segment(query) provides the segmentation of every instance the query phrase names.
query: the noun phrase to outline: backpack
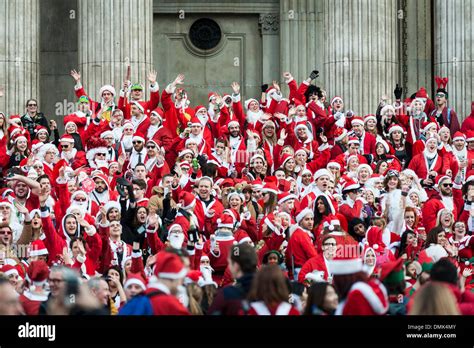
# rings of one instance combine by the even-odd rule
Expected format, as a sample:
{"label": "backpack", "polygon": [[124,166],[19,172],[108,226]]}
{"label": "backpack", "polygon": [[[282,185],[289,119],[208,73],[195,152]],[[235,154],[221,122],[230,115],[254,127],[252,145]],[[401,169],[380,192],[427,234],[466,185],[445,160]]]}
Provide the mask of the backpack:
{"label": "backpack", "polygon": [[148,294],[141,294],[134,297],[123,306],[119,311],[119,315],[154,315],[153,310],[150,299],[152,297],[162,295],[163,293],[159,291],[155,291]]}

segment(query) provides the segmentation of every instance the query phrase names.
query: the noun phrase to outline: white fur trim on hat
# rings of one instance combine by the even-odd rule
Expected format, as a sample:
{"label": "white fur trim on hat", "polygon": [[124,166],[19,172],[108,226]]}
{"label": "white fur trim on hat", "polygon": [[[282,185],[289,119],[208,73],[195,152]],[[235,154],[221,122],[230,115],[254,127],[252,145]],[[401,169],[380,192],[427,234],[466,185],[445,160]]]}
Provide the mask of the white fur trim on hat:
{"label": "white fur trim on hat", "polygon": [[323,176],[328,176],[330,178],[334,177],[333,176],[331,172],[327,169],[326,168],[322,168],[322,169],[317,170],[314,175],[314,180],[316,180]]}
{"label": "white fur trim on hat", "polygon": [[113,97],[114,96],[116,95],[116,91],[114,87],[111,85],[105,85],[101,87],[99,91],[99,96],[100,94],[101,98],[104,91],[108,91],[112,93]]}
{"label": "white fur trim on hat", "polygon": [[314,216],[314,214],[312,210],[308,208],[304,208],[300,213],[296,215],[295,219],[298,224],[302,221],[305,216],[310,215]]}
{"label": "white fur trim on hat", "polygon": [[340,275],[351,274],[359,272],[363,270],[363,264],[362,259],[358,258],[353,259],[345,260],[332,260],[328,261],[329,271],[332,275]]}
{"label": "white fur trim on hat", "polygon": [[394,125],[389,128],[389,135],[390,135],[395,131],[397,131],[403,134],[404,132],[403,128],[401,126],[397,125]]}

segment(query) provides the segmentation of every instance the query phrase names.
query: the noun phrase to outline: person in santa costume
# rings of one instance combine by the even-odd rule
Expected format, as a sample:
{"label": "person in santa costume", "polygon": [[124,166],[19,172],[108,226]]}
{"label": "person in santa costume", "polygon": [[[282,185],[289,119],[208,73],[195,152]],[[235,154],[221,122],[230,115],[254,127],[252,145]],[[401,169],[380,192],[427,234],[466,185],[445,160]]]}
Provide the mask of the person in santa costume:
{"label": "person in santa costume", "polygon": [[428,231],[435,227],[437,214],[441,209],[448,209],[453,214],[456,221],[463,206],[462,192],[460,186],[454,187],[452,186],[455,185],[450,177],[446,175],[441,175],[436,178],[435,189],[429,200],[423,205],[422,210],[423,222],[426,229]]}
{"label": "person in santa costume", "polygon": [[228,122],[227,126],[229,135],[227,138],[230,150],[230,157],[233,167],[237,173],[241,173],[244,168],[246,164],[247,158],[247,149],[244,136],[241,134],[240,123],[235,119],[233,119]]}
{"label": "person in santa costume", "polygon": [[111,189],[110,184],[107,177],[103,172],[99,171],[95,171],[91,176],[95,184],[95,188],[91,191],[90,195],[90,202],[98,205],[99,206],[103,205],[111,201],[118,201],[118,193]]}
{"label": "person in santa costume", "polygon": [[78,110],[71,114],[65,115],[63,122],[65,126],[71,122],[77,126],[77,132],[82,140],[84,141],[86,140],[85,131],[87,127],[91,121],[92,112],[90,108],[90,102],[89,97],[84,95],[79,97],[77,106]]}
{"label": "person in santa costume", "polygon": [[183,283],[187,270],[178,255],[168,252],[162,252],[158,254],[153,270],[153,275],[148,282],[146,292],[142,295],[136,296],[121,308],[119,315],[189,315],[189,312],[177,298],[179,288]]}
{"label": "person in santa costume", "polygon": [[461,127],[461,131],[466,134],[468,130],[474,131],[474,100],[471,104],[471,112],[464,120]]}
{"label": "person in santa costume", "polygon": [[208,177],[203,177],[197,182],[198,194],[196,198],[196,206],[194,209],[194,213],[197,219],[199,228],[207,239],[208,239],[215,229],[217,222],[217,220],[224,209],[222,204],[212,193],[212,189],[214,184],[212,179]]}
{"label": "person in santa costume", "polygon": [[467,167],[468,163],[468,152],[467,148],[466,135],[459,131],[454,134],[452,141],[451,150],[454,157],[457,162],[459,167],[459,171],[461,175],[461,179],[464,181],[466,178],[466,173],[468,169]]}
{"label": "person in santa costume", "polygon": [[359,150],[361,154],[375,156],[376,139],[374,135],[365,131],[364,126],[364,120],[360,117],[354,117],[351,121],[352,131],[355,137],[357,137],[360,145]]}
{"label": "person in santa costume", "polygon": [[81,82],[81,74],[75,70],[71,70],[71,75],[77,84],[74,87],[75,93],[78,99],[79,97],[86,96],[89,98],[90,108],[95,116],[100,114],[100,117],[108,122],[110,121],[112,112],[116,107],[114,102],[114,98],[116,94],[115,88],[110,85],[105,85],[100,88],[99,93],[101,100],[99,103],[91,99],[86,92]]}
{"label": "person in santa costume", "polygon": [[439,142],[439,137],[432,133],[426,141],[426,145],[425,150],[421,153],[413,157],[408,166],[408,168],[414,171],[420,179],[422,179],[424,184],[433,185],[434,178],[439,174],[443,174],[446,172],[447,168],[446,164],[443,161],[443,157],[440,153],[439,155],[437,147]]}
{"label": "person in santa costume", "polygon": [[134,127],[135,134],[136,133],[146,134],[150,125],[150,119],[145,112],[145,110],[142,105],[138,102],[137,101],[133,101],[132,100],[130,109],[131,113],[131,117],[130,119]]}
{"label": "person in santa costume", "polygon": [[364,269],[362,260],[358,257],[346,256],[342,258],[329,261],[329,268],[333,276],[333,283],[339,296],[340,302],[335,315],[384,315],[388,312],[389,304],[388,296],[384,286],[377,279],[369,279],[367,274]]}
{"label": "person in santa costume", "polygon": [[360,190],[360,185],[353,180],[348,178],[343,185],[342,192],[346,198],[344,202],[339,206],[339,212],[345,217],[348,222],[355,218],[363,219],[365,218],[364,205],[366,204],[366,200],[362,196]]}
{"label": "person in santa costume", "polygon": [[83,151],[79,151],[74,148],[74,140],[71,135],[65,134],[60,139],[60,146],[61,150],[60,154],[60,158],[65,160],[69,166],[74,169],[78,169],[78,168],[86,165],[87,163],[86,153]]}
{"label": "person in santa costume", "polygon": [[[122,110],[127,119],[130,118],[130,107],[132,102],[139,102],[142,106],[144,110],[148,113],[153,110],[158,106],[160,99],[159,86],[156,80],[157,74],[155,70],[151,70],[148,74],[149,87],[150,93],[150,99],[147,101],[143,100],[144,96],[144,86],[139,83],[135,83],[130,85],[130,81],[125,81],[123,87],[120,91],[119,95],[118,108]],[[127,96],[127,90],[130,89],[130,102]]]}
{"label": "person in santa costume", "polygon": [[299,272],[306,261],[317,255],[313,240],[314,236],[312,232],[314,221],[314,215],[312,210],[305,208],[296,215],[296,220],[297,226],[293,226],[293,230],[291,233],[286,252],[286,259],[287,267],[295,280],[297,280]]}
{"label": "person in santa costume", "polygon": [[436,75],[435,79],[438,88],[437,88],[435,98],[436,107],[429,115],[430,118],[436,120],[436,121],[440,127],[444,126],[448,128],[452,137],[455,133],[460,130],[460,126],[456,112],[451,108],[447,106],[449,96],[447,91],[446,86],[448,82],[448,78],[442,78]]}
{"label": "person in santa costume", "polygon": [[308,274],[313,273],[322,272],[322,281],[326,281],[331,283],[332,277],[328,268],[328,262],[336,257],[337,245],[336,239],[333,236],[327,235],[322,238],[322,253],[316,255],[305,262],[302,267],[298,275],[298,282],[303,284],[307,284]]}
{"label": "person in santa costume", "polygon": [[172,143],[173,139],[173,135],[168,128],[163,126],[163,111],[159,107],[150,112],[150,125],[148,128],[146,135],[148,140],[153,140],[159,147],[163,147],[166,153],[170,150]]}
{"label": "person in santa costume", "polygon": [[49,270],[48,265],[43,261],[39,260],[31,262],[31,263],[28,269],[26,280],[28,285],[26,290],[20,296],[19,300],[22,305],[26,315],[39,315],[39,308],[42,302],[48,300],[48,292],[46,289],[46,285],[49,274]]}

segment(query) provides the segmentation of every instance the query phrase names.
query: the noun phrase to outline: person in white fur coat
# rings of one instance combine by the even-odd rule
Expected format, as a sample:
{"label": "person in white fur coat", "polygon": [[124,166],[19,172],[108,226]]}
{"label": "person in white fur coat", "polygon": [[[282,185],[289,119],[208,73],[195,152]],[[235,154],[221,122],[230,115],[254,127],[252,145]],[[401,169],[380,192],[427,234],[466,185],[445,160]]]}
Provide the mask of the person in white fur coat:
{"label": "person in white fur coat", "polygon": [[406,198],[408,195],[408,186],[404,185],[404,190],[401,189],[401,182],[399,176],[399,172],[394,170],[389,170],[384,180],[384,187],[386,192],[382,197],[381,204],[382,210],[387,217],[388,226],[387,227],[390,231],[400,235],[403,231],[404,212],[406,205]]}

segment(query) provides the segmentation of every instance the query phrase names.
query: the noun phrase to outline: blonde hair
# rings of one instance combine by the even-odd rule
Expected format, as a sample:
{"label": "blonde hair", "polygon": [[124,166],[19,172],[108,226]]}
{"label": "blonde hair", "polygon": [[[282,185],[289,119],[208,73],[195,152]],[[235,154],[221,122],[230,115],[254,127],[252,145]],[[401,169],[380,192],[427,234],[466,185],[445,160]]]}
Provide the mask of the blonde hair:
{"label": "blonde hair", "polygon": [[416,292],[413,305],[408,315],[460,315],[460,313],[456,299],[448,286],[441,283],[433,282],[428,282]]}

